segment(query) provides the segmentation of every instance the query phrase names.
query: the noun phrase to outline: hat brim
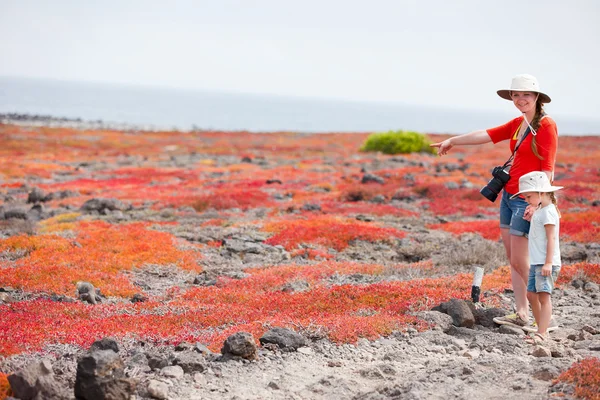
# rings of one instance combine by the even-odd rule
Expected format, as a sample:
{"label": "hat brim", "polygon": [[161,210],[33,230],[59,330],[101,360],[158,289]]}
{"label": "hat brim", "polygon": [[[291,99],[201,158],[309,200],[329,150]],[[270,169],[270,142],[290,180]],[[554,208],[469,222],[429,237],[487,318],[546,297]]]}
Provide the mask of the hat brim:
{"label": "hat brim", "polygon": [[503,90],[498,90],[497,93],[501,98],[512,101],[512,97],[511,99],[510,94],[511,91],[516,92],[514,91],[524,92],[528,91],[529,92],[538,93],[539,95],[539,99],[542,103],[546,104],[551,102],[551,98],[546,94],[545,93],[527,90],[519,90],[501,89]]}
{"label": "hat brim", "polygon": [[532,193],[530,192],[539,193],[546,193],[553,192],[558,190],[563,189],[563,187],[557,186],[549,186],[551,187],[541,190],[526,190],[517,192],[516,194],[510,197],[510,199],[513,199],[524,193]]}

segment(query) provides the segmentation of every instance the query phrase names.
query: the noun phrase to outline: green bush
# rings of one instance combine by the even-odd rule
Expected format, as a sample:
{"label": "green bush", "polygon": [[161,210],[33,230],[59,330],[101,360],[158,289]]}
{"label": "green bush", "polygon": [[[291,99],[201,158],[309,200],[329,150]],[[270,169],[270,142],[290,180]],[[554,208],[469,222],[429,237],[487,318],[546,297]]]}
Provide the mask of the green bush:
{"label": "green bush", "polygon": [[377,151],[387,154],[404,154],[418,152],[437,153],[434,148],[429,147],[431,142],[426,135],[420,133],[409,131],[387,131],[389,132],[375,133],[370,135],[360,149],[360,151],[368,152]]}

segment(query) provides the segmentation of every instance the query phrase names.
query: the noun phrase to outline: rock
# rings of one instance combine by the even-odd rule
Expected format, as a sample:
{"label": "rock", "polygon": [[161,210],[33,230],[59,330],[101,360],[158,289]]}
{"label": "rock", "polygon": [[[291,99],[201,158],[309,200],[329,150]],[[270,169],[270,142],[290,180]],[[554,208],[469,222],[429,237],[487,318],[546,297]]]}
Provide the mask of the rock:
{"label": "rock", "polygon": [[223,240],[222,247],[230,252],[235,253],[250,253],[259,254],[264,253],[263,246],[259,244],[252,241],[247,241],[240,238],[232,238]]}
{"label": "rock", "polygon": [[173,365],[175,366],[167,366],[161,369],[161,375],[170,378],[178,379],[184,376],[184,371],[182,367],[178,365]]}
{"label": "rock", "polygon": [[8,293],[4,292],[0,292],[0,303],[11,303],[17,301],[15,298]]}
{"label": "rock", "polygon": [[378,204],[384,204],[386,201],[386,199],[384,195],[379,194],[379,195],[374,196],[371,200],[371,202]]}
{"label": "rock", "polygon": [[177,352],[188,351],[193,349],[193,344],[184,341],[176,345],[174,349]]}
{"label": "rock", "polygon": [[530,353],[532,356],[541,358],[544,357],[552,357],[552,354],[549,348],[542,346],[538,345],[534,347]]}
{"label": "rock", "polygon": [[197,285],[206,286],[212,286],[216,285],[217,281],[214,277],[209,276],[206,272],[207,271],[204,271],[198,275],[194,278],[193,284]]}
{"label": "rock", "polygon": [[66,388],[62,387],[55,381],[51,362],[46,359],[40,361],[29,364],[22,370],[7,377],[9,383],[14,397],[24,400],[37,399],[53,399],[60,400],[70,398]]}
{"label": "rock", "polygon": [[433,325],[434,329],[439,329],[444,332],[448,332],[452,327],[453,321],[452,317],[445,313],[438,311],[424,311],[415,313],[416,316],[432,325]]}
{"label": "rock", "polygon": [[586,282],[583,287],[583,290],[586,292],[590,292],[595,293],[600,291],[600,289],[599,285],[593,282]]}
{"label": "rock", "polygon": [[77,294],[79,299],[87,302],[94,305],[101,301],[101,299],[97,292],[97,291],[91,283],[87,282],[80,281],[76,283]]}
{"label": "rock", "polygon": [[590,342],[588,346],[588,349],[592,351],[600,351],[600,340],[594,340]]}
{"label": "rock", "polygon": [[28,196],[27,203],[37,203],[45,201],[46,193],[42,190],[36,187],[37,188],[33,188],[31,192],[29,192]]}
{"label": "rock", "polygon": [[206,367],[206,361],[204,356],[197,352],[194,351],[190,352],[182,352],[177,354],[173,361],[174,365],[179,366],[187,373],[197,372],[201,372],[205,371]]}
{"label": "rock", "polygon": [[147,390],[149,395],[153,398],[163,400],[168,399],[169,389],[167,383],[156,380],[150,380],[148,384]]}
{"label": "rock", "polygon": [[447,302],[433,308],[433,311],[439,311],[447,314],[452,317],[453,325],[458,327],[462,327],[473,328],[475,322],[475,318],[469,306],[466,301],[459,299],[452,299]]}
{"label": "rock", "polygon": [[288,282],[282,286],[281,291],[287,293],[298,293],[305,292],[309,290],[310,290],[310,284],[305,280],[300,279],[296,279],[289,282]]}
{"label": "rock", "polygon": [[571,283],[572,286],[578,289],[583,287],[584,283],[581,279],[574,279]]}
{"label": "rock", "polygon": [[468,349],[462,353],[462,356],[473,360],[479,358],[479,357],[481,353],[478,349]]}
{"label": "rock", "polygon": [[130,207],[121,201],[116,199],[93,198],[87,201],[81,206],[80,210],[87,213],[91,212],[95,212],[102,213],[107,211],[105,210],[112,211],[117,210],[124,211],[128,210]]}
{"label": "rock", "polygon": [[206,346],[200,343],[196,343],[193,349],[195,351],[205,356],[208,356],[213,354],[211,350]]}
{"label": "rock", "polygon": [[600,330],[589,325],[584,325],[582,328],[582,330],[587,332],[593,335],[595,335],[600,334]]}
{"label": "rock", "polygon": [[305,355],[309,355],[314,354],[314,351],[309,347],[301,347],[297,349],[297,352]]}
{"label": "rock", "polygon": [[225,356],[238,356],[244,359],[252,360],[257,358],[257,347],[253,337],[250,333],[244,332],[237,332],[226,339],[220,352]]}
{"label": "rock", "polygon": [[544,366],[538,370],[534,372],[532,376],[537,379],[540,380],[547,381],[551,381],[559,376],[560,372],[560,371],[557,367],[550,365],[548,366]]}
{"label": "rock", "polygon": [[31,221],[37,221],[48,218],[48,214],[44,211],[44,207],[40,204],[35,204],[35,205],[31,207],[31,209],[27,211],[27,219]]}
{"label": "rock", "polygon": [[102,400],[106,399],[119,400],[129,400],[133,394],[136,386],[133,379],[126,378],[124,370],[124,365],[119,355],[112,350],[97,350],[99,351],[90,352],[80,358],[78,361],[75,385],[75,397],[84,400]]}
{"label": "rock", "polygon": [[104,338],[102,339],[94,342],[91,346],[89,350],[91,352],[92,352],[100,350],[111,350],[117,353],[119,352],[119,348],[117,342],[112,338]]}
{"label": "rock", "polygon": [[168,366],[169,365],[169,361],[167,357],[163,355],[157,354],[149,354],[151,355],[147,355],[148,361],[148,365],[152,370],[161,369]]}
{"label": "rock", "polygon": [[508,325],[500,325],[499,330],[500,333],[504,334],[515,335],[519,336],[524,335],[524,331],[520,328]]}
{"label": "rock", "polygon": [[386,183],[384,179],[380,177],[369,173],[365,173],[362,178],[361,183],[363,184],[373,182],[382,184]]}
{"label": "rock", "polygon": [[301,208],[301,210],[306,211],[321,211],[321,207],[319,204],[305,203]]}
{"label": "rock", "polygon": [[14,209],[9,209],[4,211],[4,219],[8,220],[9,219],[18,219],[27,220],[28,218],[28,214],[26,210],[18,208],[12,208]]}
{"label": "rock", "polygon": [[273,381],[270,381],[267,386],[268,387],[275,390],[279,390],[280,388],[279,384]]}
{"label": "rock", "polygon": [[278,347],[284,351],[294,351],[301,347],[305,346],[306,342],[305,338],[301,335],[289,329],[276,327],[266,332],[258,341],[263,345],[266,343],[276,344]]}
{"label": "rock", "polygon": [[139,293],[137,293],[132,296],[131,301],[133,303],[143,302],[147,301],[147,297]]}
{"label": "rock", "polygon": [[475,308],[473,312],[475,319],[475,324],[490,328],[494,328],[498,325],[493,322],[493,318],[500,317],[509,314],[505,310],[498,308],[489,308],[481,309]]}
{"label": "rock", "polygon": [[128,368],[139,367],[147,367],[148,365],[148,359],[145,353],[141,351],[137,352],[134,352],[130,357],[127,363]]}

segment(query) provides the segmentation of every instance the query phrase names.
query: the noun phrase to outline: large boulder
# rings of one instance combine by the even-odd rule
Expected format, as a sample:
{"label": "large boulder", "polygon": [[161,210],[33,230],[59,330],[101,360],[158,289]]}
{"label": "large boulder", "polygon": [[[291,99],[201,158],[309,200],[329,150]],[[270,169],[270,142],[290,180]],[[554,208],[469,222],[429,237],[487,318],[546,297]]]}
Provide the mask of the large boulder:
{"label": "large boulder", "polygon": [[135,381],[125,376],[124,368],[124,364],[120,356],[111,349],[106,350],[98,350],[87,353],[78,360],[75,385],[75,398],[83,400],[129,400],[135,389]]}
{"label": "large boulder", "polygon": [[34,399],[38,400],[53,399],[58,400],[69,399],[68,391],[66,387],[62,387],[55,381],[51,362],[45,359],[30,364],[20,371],[7,377],[9,383],[14,397],[23,400],[27,400]]}
{"label": "large boulder", "polygon": [[226,339],[222,348],[221,352],[225,359],[240,357],[244,359],[252,360],[257,358],[257,347],[253,336],[247,332],[237,332]]}
{"label": "large boulder", "polygon": [[284,351],[294,351],[301,347],[306,346],[306,341],[304,337],[298,333],[289,329],[285,328],[281,328],[277,327],[270,330],[266,332],[259,340],[262,346],[267,343],[274,344]]}
{"label": "large boulder", "polygon": [[439,311],[449,315],[452,318],[454,326],[461,327],[473,328],[475,323],[475,318],[471,309],[466,301],[461,299],[452,299],[449,301],[441,304],[437,306],[432,309],[434,311]]}

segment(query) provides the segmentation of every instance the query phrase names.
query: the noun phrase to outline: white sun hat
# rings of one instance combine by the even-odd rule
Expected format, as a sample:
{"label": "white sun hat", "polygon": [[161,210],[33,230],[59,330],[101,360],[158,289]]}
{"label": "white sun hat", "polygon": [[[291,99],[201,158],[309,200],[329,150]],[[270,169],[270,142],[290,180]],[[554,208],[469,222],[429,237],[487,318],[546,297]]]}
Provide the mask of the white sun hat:
{"label": "white sun hat", "polygon": [[548,95],[540,91],[540,87],[538,81],[534,76],[527,74],[521,74],[514,77],[512,81],[510,89],[506,89],[498,90],[497,94],[504,99],[513,101],[510,95],[510,91],[529,92],[534,92],[539,94],[539,100],[543,103],[550,103],[551,99]]}
{"label": "white sun hat", "polygon": [[519,180],[519,192],[510,197],[512,199],[523,193],[530,192],[541,192],[546,193],[553,192],[559,190],[563,188],[562,186],[552,186],[550,182],[546,173],[541,171],[533,171],[522,176]]}

